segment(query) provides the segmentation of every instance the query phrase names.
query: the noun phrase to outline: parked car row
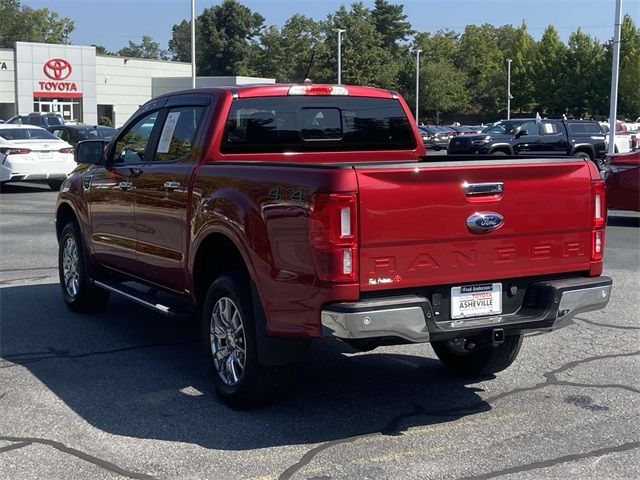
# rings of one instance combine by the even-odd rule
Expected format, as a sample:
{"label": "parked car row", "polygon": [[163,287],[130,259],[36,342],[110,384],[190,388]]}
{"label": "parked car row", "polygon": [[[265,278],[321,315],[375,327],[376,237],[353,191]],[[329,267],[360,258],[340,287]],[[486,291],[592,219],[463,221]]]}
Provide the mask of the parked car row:
{"label": "parked car row", "polygon": [[[59,190],[62,183],[74,169],[76,165],[73,156],[74,147],[80,140],[95,139],[109,140],[118,132],[114,128],[102,126],[70,125],[58,124],[55,115],[43,115],[39,117],[43,124],[49,124],[47,128],[29,123],[23,123],[20,119],[0,124],[0,187],[9,182],[45,182],[54,190]],[[36,116],[22,116],[32,121],[36,121]]]}

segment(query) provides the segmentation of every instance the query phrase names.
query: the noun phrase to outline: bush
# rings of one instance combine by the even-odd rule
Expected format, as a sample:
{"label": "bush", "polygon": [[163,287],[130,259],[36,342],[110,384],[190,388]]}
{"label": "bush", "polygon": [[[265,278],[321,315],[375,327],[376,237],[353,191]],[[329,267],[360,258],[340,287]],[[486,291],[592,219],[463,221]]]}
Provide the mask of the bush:
{"label": "bush", "polygon": [[110,118],[105,116],[101,116],[98,120],[98,124],[101,125],[112,127],[113,127],[113,123],[111,119]]}

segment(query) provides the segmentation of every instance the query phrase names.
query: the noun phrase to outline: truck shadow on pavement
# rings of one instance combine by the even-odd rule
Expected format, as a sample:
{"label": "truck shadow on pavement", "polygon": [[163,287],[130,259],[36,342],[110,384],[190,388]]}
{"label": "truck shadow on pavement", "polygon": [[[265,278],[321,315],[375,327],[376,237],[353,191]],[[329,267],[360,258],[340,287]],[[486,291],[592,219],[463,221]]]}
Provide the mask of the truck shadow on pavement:
{"label": "truck shadow on pavement", "polygon": [[[318,341],[312,345],[309,360],[298,368],[297,379],[285,397],[274,405],[258,410],[239,412],[222,405],[210,386],[199,353],[197,321],[177,323],[113,296],[106,311],[92,315],[78,315],[66,310],[57,284],[0,288],[0,385],[5,381],[3,372],[24,367],[65,404],[55,401],[44,408],[59,415],[61,425],[71,415],[66,406],[94,427],[108,433],[132,437],[194,443],[208,448],[241,450],[275,446],[325,442],[378,432],[393,436],[410,427],[440,423],[489,410],[490,406],[477,395],[477,389],[460,379],[450,376],[437,360],[425,356],[433,353],[427,345],[409,347],[415,355],[372,352],[350,356],[348,347],[332,341]],[[35,392],[19,398],[39,398]],[[43,405],[33,407],[34,412],[41,411]],[[3,402],[11,402],[11,394]]]}
{"label": "truck shadow on pavement", "polygon": [[640,217],[619,216],[614,213],[610,211],[607,221],[607,226],[612,227],[612,226],[619,227],[631,227],[640,228]]}

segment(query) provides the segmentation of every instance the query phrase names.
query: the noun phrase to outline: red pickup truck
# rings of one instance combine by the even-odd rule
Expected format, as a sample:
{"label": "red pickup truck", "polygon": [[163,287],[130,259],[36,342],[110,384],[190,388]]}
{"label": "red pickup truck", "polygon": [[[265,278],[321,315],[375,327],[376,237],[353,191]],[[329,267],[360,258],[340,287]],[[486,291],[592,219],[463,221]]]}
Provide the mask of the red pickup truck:
{"label": "red pickup truck", "polygon": [[439,358],[448,368],[466,375],[486,375],[505,369],[516,359],[525,331],[550,331],[567,324],[574,313],[603,308],[609,301],[612,279],[602,276],[606,212],[605,189],[594,163],[577,158],[428,157],[405,101],[395,92],[367,87],[302,84],[211,88],[173,93],[154,99],[141,107],[107,146],[100,140],[81,141],[75,151],[79,167],[63,184],[57,204],[56,218],[62,297],[72,311],[87,312],[104,308],[111,293],[121,294],[164,315],[180,316],[196,310],[202,315],[202,339],[208,369],[219,396],[231,406],[246,406],[267,399],[289,363],[301,360],[311,339],[334,337],[366,351],[380,345],[430,342]]}

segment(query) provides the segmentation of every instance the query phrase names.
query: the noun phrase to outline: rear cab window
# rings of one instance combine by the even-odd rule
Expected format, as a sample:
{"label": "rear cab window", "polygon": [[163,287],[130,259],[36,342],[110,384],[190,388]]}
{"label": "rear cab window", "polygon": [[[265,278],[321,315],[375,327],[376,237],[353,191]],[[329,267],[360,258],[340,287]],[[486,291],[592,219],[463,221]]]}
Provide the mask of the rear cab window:
{"label": "rear cab window", "polygon": [[398,99],[387,99],[363,97],[313,96],[290,96],[286,97],[264,97],[235,99],[226,122],[221,149],[222,153],[268,153],[357,151],[380,150],[410,150],[416,148],[416,142],[411,125]]}
{"label": "rear cab window", "polygon": [[595,123],[590,123],[574,122],[568,124],[568,129],[571,134],[596,135],[604,135],[599,125]]}

